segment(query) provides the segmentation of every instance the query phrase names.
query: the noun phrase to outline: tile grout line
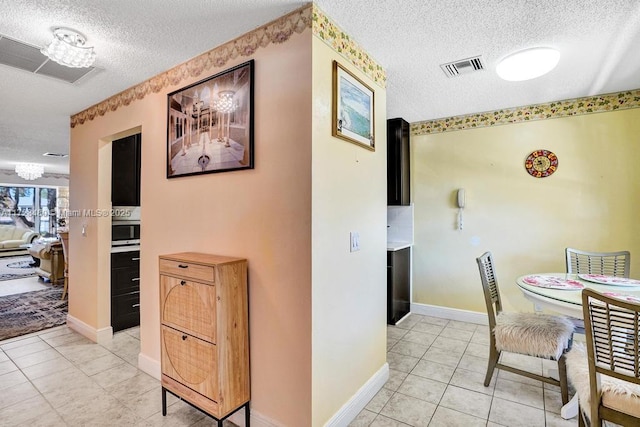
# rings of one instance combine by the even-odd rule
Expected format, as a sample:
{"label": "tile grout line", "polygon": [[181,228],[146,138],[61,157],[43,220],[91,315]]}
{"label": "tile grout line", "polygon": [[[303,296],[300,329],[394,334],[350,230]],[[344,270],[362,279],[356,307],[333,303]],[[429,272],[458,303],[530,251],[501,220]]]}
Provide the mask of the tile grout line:
{"label": "tile grout line", "polygon": [[[428,362],[435,363],[423,358],[431,348],[441,348],[439,347],[433,347],[434,342],[439,338],[464,342],[465,346],[451,376],[446,384],[447,389],[450,386],[459,387],[465,390],[486,395],[491,397],[491,402],[489,406],[489,412],[486,419],[475,417],[488,423],[500,424],[490,421],[491,410],[495,407],[496,390],[500,369],[496,370],[492,379],[494,385],[490,394],[479,392],[462,386],[458,386],[451,383],[453,376],[460,369],[467,370],[461,366],[462,359],[465,355],[472,356],[474,355],[468,352],[471,343],[483,346],[488,344],[480,343],[475,343],[472,341],[479,328],[478,324],[473,330],[462,328],[458,328],[448,320],[445,324],[436,324],[434,325],[442,328],[437,334],[433,334],[435,337],[431,343],[427,346],[425,352],[418,358],[418,363],[424,360]],[[548,392],[555,392],[554,390],[545,388],[543,383],[541,383],[542,390],[541,397],[541,407],[526,403],[507,399],[507,402],[518,404],[537,410],[541,410],[544,418],[544,425],[547,425],[547,415],[556,413],[550,411],[545,398],[551,398],[554,396]],[[411,341],[406,341],[405,336],[411,331],[422,332],[415,330],[415,326],[421,323],[434,324],[424,320],[418,320],[410,328],[398,327],[394,327],[403,330],[402,335],[397,339],[391,338],[396,341],[388,348],[387,353],[394,353],[403,356],[416,357],[392,350],[403,342],[413,344],[418,344]],[[463,331],[470,332],[471,336],[467,339],[441,335],[448,328]],[[413,373],[415,366],[409,372],[403,373],[407,374],[398,386],[396,390],[392,390],[392,397],[396,394],[406,395],[399,391],[402,386],[410,375],[422,377]],[[510,381],[525,386],[529,383],[504,378],[505,381]],[[441,406],[444,392],[436,405],[436,409]],[[544,365],[540,360],[540,369],[544,371]],[[388,404],[388,399],[383,408]],[[448,409],[452,409],[445,406],[442,406]],[[376,412],[379,416],[381,412]],[[452,410],[458,411],[456,408]],[[465,415],[476,416],[470,414]],[[399,419],[395,421],[401,422]],[[395,328],[390,325],[389,327]]]}
{"label": "tile grout line", "polygon": [[[31,386],[38,394],[34,397],[40,396],[47,404],[51,410],[60,416],[58,412],[53,406],[51,402],[50,402],[33,382],[33,380],[26,375],[23,371],[23,369],[19,367],[13,358],[8,354],[7,354],[6,350],[2,349],[4,353],[15,366],[20,373],[27,381]],[[44,341],[39,335],[35,335],[40,341],[45,343],[52,348],[49,344]],[[32,421],[36,417],[23,421],[26,422]],[[8,406],[9,407],[14,405],[18,403],[13,404]],[[6,409],[5,407],[0,410]],[[62,417],[60,418],[64,421]],[[20,341],[18,340],[13,342]],[[26,339],[30,339],[30,337]]]}
{"label": "tile grout line", "polygon": [[[68,424],[63,415],[41,391],[34,383],[32,379],[24,373],[24,369],[44,363],[52,359],[45,360],[26,367],[22,369],[16,362],[17,359],[35,354],[52,349],[63,359],[70,363],[72,367],[76,369],[85,377],[97,385],[100,389],[109,394],[106,387],[97,382],[93,377],[112,368],[108,368],[90,375],[79,366],[83,363],[77,363],[62,352],[57,348],[69,345],[73,345],[73,341],[67,342],[57,345],[52,345],[43,336],[49,332],[38,331],[24,338],[12,340],[4,344],[11,344],[28,339],[37,338],[36,342],[16,346],[15,348],[40,343],[46,344],[49,348],[15,357],[10,356],[5,349],[1,349],[8,359],[38,394],[41,398],[45,400],[50,408],[55,412],[66,425]],[[95,343],[85,343],[90,344],[98,345],[105,350],[111,355],[116,357],[128,366],[132,366],[141,372],[138,368],[127,361],[121,354],[103,345]],[[138,337],[133,335],[127,331],[123,331],[123,334],[132,339],[139,341]],[[69,332],[58,335],[55,335],[49,338],[54,338],[72,334],[74,332]],[[51,372],[38,378],[39,379],[55,374],[57,372]],[[125,379],[109,386],[114,386],[128,380]],[[113,396],[121,405],[123,402],[115,396]],[[140,418],[139,422],[144,422],[146,418]],[[25,421],[25,422],[32,421],[33,418]],[[81,338],[74,341],[82,341]],[[177,402],[172,402],[169,406]],[[7,407],[15,405],[15,403]]]}

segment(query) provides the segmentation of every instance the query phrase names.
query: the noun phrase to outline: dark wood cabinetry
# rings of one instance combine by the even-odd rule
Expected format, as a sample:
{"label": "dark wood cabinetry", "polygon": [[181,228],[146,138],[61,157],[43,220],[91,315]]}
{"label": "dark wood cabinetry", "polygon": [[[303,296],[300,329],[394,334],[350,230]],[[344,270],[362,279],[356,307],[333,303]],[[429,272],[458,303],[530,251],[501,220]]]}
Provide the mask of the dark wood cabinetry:
{"label": "dark wood cabinetry", "polygon": [[387,288],[388,292],[387,299],[387,324],[394,325],[407,314],[410,312],[410,248],[405,248],[399,250],[387,252]]}
{"label": "dark wood cabinetry", "polygon": [[140,310],[139,269],[140,251],[130,251],[130,252],[111,253],[111,324],[114,332],[136,326],[140,324]]}
{"label": "dark wood cabinetry", "polygon": [[112,141],[112,206],[140,206],[140,177],[141,155],[141,134],[137,134],[128,137]]}
{"label": "dark wood cabinetry", "polygon": [[401,118],[396,118],[387,120],[387,169],[388,205],[410,205],[410,124]]}

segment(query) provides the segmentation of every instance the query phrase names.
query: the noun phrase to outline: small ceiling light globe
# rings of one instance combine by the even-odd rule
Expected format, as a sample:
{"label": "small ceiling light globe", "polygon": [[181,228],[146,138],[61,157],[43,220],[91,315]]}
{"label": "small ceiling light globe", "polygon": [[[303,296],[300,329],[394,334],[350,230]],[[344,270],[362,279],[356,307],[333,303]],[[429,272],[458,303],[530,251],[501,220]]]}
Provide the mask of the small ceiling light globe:
{"label": "small ceiling light globe", "polygon": [[536,78],[548,73],[555,68],[559,61],[560,57],[560,52],[552,48],[542,47],[536,47],[519,51],[509,55],[500,61],[496,68],[497,74],[503,79],[509,81],[522,81]]}

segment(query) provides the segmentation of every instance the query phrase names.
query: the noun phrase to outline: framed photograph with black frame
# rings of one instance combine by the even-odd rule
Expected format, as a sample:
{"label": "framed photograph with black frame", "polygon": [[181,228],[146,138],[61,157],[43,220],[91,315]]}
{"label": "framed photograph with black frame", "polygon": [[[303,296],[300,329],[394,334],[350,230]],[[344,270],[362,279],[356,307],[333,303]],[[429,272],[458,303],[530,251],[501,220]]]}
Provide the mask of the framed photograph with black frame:
{"label": "framed photograph with black frame", "polygon": [[333,65],[332,135],[361,146],[375,152],[374,111],[374,91],[363,82],[334,60]]}
{"label": "framed photograph with black frame", "polygon": [[254,61],[251,60],[178,90],[167,94],[167,178],[254,168],[254,101]]}

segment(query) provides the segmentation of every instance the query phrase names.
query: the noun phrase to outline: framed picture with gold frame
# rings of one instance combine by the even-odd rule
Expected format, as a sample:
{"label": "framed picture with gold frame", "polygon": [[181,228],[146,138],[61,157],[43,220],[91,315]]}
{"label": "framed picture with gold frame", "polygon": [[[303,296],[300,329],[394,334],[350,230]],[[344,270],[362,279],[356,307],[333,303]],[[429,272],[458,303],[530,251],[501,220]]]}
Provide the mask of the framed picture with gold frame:
{"label": "framed picture with gold frame", "polygon": [[375,152],[374,111],[374,91],[358,78],[334,60],[333,65],[332,126],[332,135]]}

